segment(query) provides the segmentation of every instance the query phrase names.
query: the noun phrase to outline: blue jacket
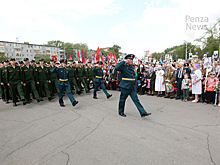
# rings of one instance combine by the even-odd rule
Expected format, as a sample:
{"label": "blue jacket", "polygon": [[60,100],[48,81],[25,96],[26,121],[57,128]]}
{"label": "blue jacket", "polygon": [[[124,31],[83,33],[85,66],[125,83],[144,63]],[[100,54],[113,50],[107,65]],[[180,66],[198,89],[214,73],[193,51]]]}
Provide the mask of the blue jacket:
{"label": "blue jacket", "polygon": [[58,67],[54,67],[54,69],[50,72],[53,73],[57,73],[59,78],[59,80],[58,84],[61,85],[66,86],[70,85],[70,82],[69,69],[61,67],[57,68]]}
{"label": "blue jacket", "polygon": [[101,82],[102,84],[103,80],[103,70],[98,68],[98,67],[95,66],[93,69],[95,77],[94,82]]}
{"label": "blue jacket", "polygon": [[127,89],[135,89],[136,82],[135,77],[135,67],[133,65],[129,65],[124,61],[120,62],[120,63],[116,65],[115,69],[118,71],[122,71],[121,72],[122,79],[119,85],[119,87]]}

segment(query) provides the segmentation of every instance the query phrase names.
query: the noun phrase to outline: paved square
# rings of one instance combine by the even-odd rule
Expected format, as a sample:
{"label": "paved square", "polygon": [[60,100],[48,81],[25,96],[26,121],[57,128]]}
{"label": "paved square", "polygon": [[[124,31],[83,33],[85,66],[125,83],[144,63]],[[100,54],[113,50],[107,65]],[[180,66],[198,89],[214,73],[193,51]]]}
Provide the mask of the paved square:
{"label": "paved square", "polygon": [[119,116],[117,111],[118,107],[118,102],[120,93],[117,91],[109,91],[113,96],[108,101],[101,90],[98,94],[98,100],[92,99],[92,93],[74,96],[80,102],[76,107],[72,107],[66,95],[64,99],[66,107],[62,108],[58,105],[58,97],[50,102],[46,100],[42,102],[38,103],[34,100],[31,104],[24,106],[21,103],[16,109],[11,104],[7,105],[0,100],[0,146],[1,144],[0,159],[1,165],[74,165],[96,164],[104,165],[124,164],[153,165],[216,165],[220,164],[220,128],[219,124],[220,120],[220,108],[198,103],[184,102],[144,95],[139,97],[140,101],[147,111],[152,113],[150,117],[141,118],[133,102],[128,98],[126,104],[126,118]]}

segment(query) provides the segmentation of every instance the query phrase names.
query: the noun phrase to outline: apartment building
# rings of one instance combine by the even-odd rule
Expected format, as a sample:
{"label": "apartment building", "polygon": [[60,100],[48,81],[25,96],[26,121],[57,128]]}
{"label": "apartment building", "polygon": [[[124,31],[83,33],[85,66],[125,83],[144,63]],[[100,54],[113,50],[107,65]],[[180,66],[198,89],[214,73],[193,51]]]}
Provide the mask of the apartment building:
{"label": "apartment building", "polygon": [[0,53],[5,53],[5,56],[11,58],[15,58],[17,62],[18,61],[21,61],[25,58],[29,58],[31,60],[35,59],[37,54],[44,54],[50,56],[50,57],[56,55],[58,60],[63,59],[65,58],[64,53],[65,55],[65,51],[64,48],[62,48],[54,46],[49,46],[34,44],[30,44],[27,42],[21,43],[4,41],[0,41]]}

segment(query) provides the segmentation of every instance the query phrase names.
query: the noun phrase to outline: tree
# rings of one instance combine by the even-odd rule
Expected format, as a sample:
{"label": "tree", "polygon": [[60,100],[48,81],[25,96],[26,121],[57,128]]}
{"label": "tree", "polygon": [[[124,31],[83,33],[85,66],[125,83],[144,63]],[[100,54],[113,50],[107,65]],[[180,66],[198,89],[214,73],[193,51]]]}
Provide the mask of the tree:
{"label": "tree", "polygon": [[50,46],[63,47],[64,47],[64,42],[59,40],[55,40],[57,41],[48,41],[46,45]]}
{"label": "tree", "polygon": [[38,54],[34,57],[37,57],[35,59],[37,63],[40,59],[44,59],[44,61],[49,62],[50,60],[50,55],[42,54]]}
{"label": "tree", "polygon": [[117,45],[114,45],[108,49],[108,51],[112,51],[110,52],[114,54],[115,52],[116,58],[119,58],[119,53],[120,55],[119,49],[120,51],[121,47]]}
{"label": "tree", "polygon": [[4,61],[5,60],[9,58],[5,56],[5,53],[0,52],[0,61]]}

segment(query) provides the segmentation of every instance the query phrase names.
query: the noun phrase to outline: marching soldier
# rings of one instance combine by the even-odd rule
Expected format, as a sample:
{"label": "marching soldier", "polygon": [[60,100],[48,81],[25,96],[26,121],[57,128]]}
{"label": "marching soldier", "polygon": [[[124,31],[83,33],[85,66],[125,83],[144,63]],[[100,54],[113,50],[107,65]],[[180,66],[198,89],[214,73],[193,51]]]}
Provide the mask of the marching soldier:
{"label": "marching soldier", "polygon": [[89,87],[91,80],[93,84],[93,88],[94,86],[94,75],[93,68],[91,62],[88,62],[88,66],[86,70],[87,76],[86,76],[88,80],[88,88],[90,91],[90,85]]}
{"label": "marching soldier", "polygon": [[145,117],[146,116],[151,115],[151,113],[147,113],[141,104],[137,96],[137,94],[135,85],[135,68],[133,65],[133,60],[135,56],[136,55],[130,54],[128,54],[125,58],[126,60],[121,62],[118,64],[117,64],[115,69],[118,71],[121,71],[122,79],[122,80],[119,85],[121,88],[121,93],[119,103],[119,115],[126,117],[125,113],[124,115],[124,110],[125,102],[129,94],[137,108],[138,109],[141,116],[141,117]]}
{"label": "marching soldier", "polygon": [[17,90],[20,97],[23,102],[23,105],[26,105],[27,102],[25,100],[23,91],[22,86],[21,77],[21,73],[20,66],[17,66],[15,60],[15,58],[11,58],[10,61],[11,65],[7,67],[6,75],[6,79],[7,85],[8,85],[12,95],[13,105],[14,107],[18,105],[16,103],[17,101],[17,97],[16,92]]}
{"label": "marching soldier", "polygon": [[72,85],[76,88],[77,94],[79,94],[80,96],[81,92],[76,80],[76,67],[74,67],[75,62],[72,61],[74,60],[69,60],[69,66],[67,68],[69,69],[70,81],[70,85]]}
{"label": "marching soldier", "polygon": [[80,89],[81,87],[81,83],[82,83],[86,91],[87,94],[89,91],[86,83],[84,78],[86,77],[85,71],[85,67],[83,66],[83,62],[79,61],[79,64],[77,65],[79,65],[76,69],[76,75]]}
{"label": "marching soldier", "polygon": [[61,107],[65,107],[63,100],[63,95],[65,90],[73,106],[75,106],[79,102],[75,100],[71,92],[70,87],[70,80],[69,69],[66,68],[67,64],[67,61],[65,60],[61,60],[60,63],[61,63],[61,67],[57,68],[56,66],[52,71],[52,73],[57,73],[59,78],[59,83],[58,81],[59,87],[59,92],[60,90],[59,97],[59,103]]}
{"label": "marching soldier", "polygon": [[46,95],[49,101],[53,99],[52,98],[49,91],[48,84],[48,83],[52,83],[51,82],[49,79],[49,70],[48,68],[44,66],[44,61],[42,58],[40,61],[40,66],[36,68],[36,79],[37,83],[39,86],[39,94],[42,99],[44,94],[43,90],[44,91],[46,92]]}
{"label": "marching soldier", "polygon": [[53,59],[50,60],[50,65],[48,69],[49,69],[49,74],[50,78],[49,78],[51,82],[49,85],[50,87],[51,96],[53,97],[54,95],[54,87],[59,94],[59,88],[58,84],[57,75],[58,74],[50,72],[55,68],[55,64]]}
{"label": "marching soldier", "polygon": [[36,89],[36,87],[34,77],[34,73],[35,71],[32,65],[29,64],[29,60],[28,58],[24,58],[24,62],[25,64],[21,69],[21,79],[23,83],[24,88],[24,92],[25,98],[29,104],[30,102],[30,91],[32,90],[33,93],[37,101],[38,102],[43,101],[42,97],[41,99]]}
{"label": "marching soldier", "polygon": [[100,86],[105,94],[106,94],[108,100],[111,96],[112,98],[112,94],[109,94],[107,91],[103,82],[103,73],[102,66],[102,62],[100,61],[93,69],[95,76],[94,83],[95,81],[95,87],[93,97],[94,99],[98,99],[97,97],[97,93],[96,93],[98,89],[99,85]]}

